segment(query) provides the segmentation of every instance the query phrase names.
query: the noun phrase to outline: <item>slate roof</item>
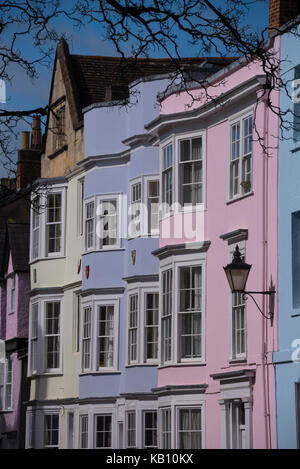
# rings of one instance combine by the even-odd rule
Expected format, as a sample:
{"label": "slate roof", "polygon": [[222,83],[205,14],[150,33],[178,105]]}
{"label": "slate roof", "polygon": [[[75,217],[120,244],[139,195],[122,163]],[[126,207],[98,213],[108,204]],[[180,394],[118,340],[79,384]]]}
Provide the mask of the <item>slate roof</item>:
{"label": "slate roof", "polygon": [[5,219],[1,216],[0,221],[0,277],[3,277],[8,267],[8,256],[11,252],[13,267],[14,272],[22,272],[29,271],[29,240],[30,230],[29,224],[7,223]]}

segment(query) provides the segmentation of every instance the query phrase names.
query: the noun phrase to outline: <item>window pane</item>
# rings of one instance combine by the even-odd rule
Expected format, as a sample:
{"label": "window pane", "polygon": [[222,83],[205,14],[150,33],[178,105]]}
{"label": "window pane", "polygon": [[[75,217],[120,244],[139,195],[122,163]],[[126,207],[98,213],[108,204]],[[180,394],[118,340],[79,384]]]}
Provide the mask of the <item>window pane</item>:
{"label": "window pane", "polygon": [[114,306],[110,305],[100,306],[98,312],[98,349],[99,357],[98,355],[99,365],[98,363],[99,368],[104,367],[113,367],[114,363]]}
{"label": "window pane", "polygon": [[171,411],[170,407],[165,409],[161,409],[161,443],[162,449],[170,449],[171,447]]}
{"label": "window pane", "polygon": [[129,295],[129,314],[128,347],[129,347],[128,354],[128,359],[129,363],[137,360],[137,345],[138,311],[138,295]]}
{"label": "window pane", "polygon": [[88,415],[80,415],[79,419],[80,419],[79,423],[80,427],[80,448],[84,449],[88,448]]}
{"label": "window pane", "polygon": [[186,267],[180,268],[180,302],[179,323],[181,342],[181,358],[192,358],[201,357],[202,324],[202,297],[201,290],[202,274],[201,267],[197,266],[198,267]]}
{"label": "window pane", "polygon": [[59,440],[59,415],[57,414],[51,414],[49,415],[45,415],[44,419],[45,425],[44,442],[44,446],[48,448],[58,448]]}
{"label": "window pane", "polygon": [[59,368],[60,354],[60,302],[54,302],[52,303],[46,303],[45,328],[45,336],[46,358],[46,365],[48,369],[55,368]]}
{"label": "window pane", "polygon": [[111,430],[112,419],[111,415],[97,415],[96,417],[95,434],[95,447],[98,448],[111,448],[112,428]]}
{"label": "window pane", "polygon": [[184,409],[179,409],[179,449],[201,449],[202,444],[201,439],[201,409],[195,409],[188,408]]}
{"label": "window pane", "polygon": [[150,447],[157,447],[157,411],[146,411],[148,412],[144,412],[144,446],[145,448]]}
{"label": "window pane", "polygon": [[145,324],[145,338],[146,360],[158,358],[158,294],[151,294],[146,294],[146,301]]}

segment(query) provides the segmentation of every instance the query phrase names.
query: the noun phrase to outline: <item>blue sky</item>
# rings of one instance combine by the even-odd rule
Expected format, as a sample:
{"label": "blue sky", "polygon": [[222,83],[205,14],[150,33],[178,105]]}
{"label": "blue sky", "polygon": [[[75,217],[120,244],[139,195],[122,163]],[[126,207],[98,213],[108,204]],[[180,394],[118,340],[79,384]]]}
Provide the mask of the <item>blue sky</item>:
{"label": "blue sky", "polygon": [[[48,102],[53,63],[53,60],[50,68],[40,66],[38,69],[39,77],[34,81],[30,80],[23,71],[14,66],[9,69],[13,76],[12,84],[6,83],[6,104],[2,104],[0,108],[13,110],[20,109],[30,109],[41,106],[45,106]],[[103,40],[103,36],[100,28],[95,25],[91,25],[80,30],[74,28],[71,23],[60,19],[53,23],[57,31],[67,35],[71,54],[93,55],[116,56],[117,54],[112,43]],[[268,0],[262,0],[256,4],[254,4],[245,22],[260,31],[267,26],[268,20]],[[21,53],[29,57],[36,57],[37,53],[29,37],[19,45]],[[197,47],[192,47],[183,41],[180,45],[181,49],[181,55],[185,57],[190,57],[198,55]],[[19,135],[16,146],[20,147],[21,135],[21,130],[30,130],[30,126],[23,122],[19,127]],[[1,163],[3,159],[0,153],[0,177],[6,176],[7,172]],[[160,57],[159,53],[156,52],[151,55],[154,57]],[[63,0],[62,4],[67,4],[68,0]],[[128,44],[128,54],[130,50],[130,44]]]}

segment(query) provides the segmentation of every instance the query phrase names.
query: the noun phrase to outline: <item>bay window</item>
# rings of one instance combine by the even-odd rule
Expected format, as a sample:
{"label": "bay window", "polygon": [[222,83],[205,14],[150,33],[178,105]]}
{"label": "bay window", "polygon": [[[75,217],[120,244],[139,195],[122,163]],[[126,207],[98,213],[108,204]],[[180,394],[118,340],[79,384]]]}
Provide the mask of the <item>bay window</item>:
{"label": "bay window", "polygon": [[229,198],[233,199],[248,193],[252,191],[252,152],[253,130],[253,117],[252,114],[245,117],[242,117],[234,121],[230,125],[230,165]]}
{"label": "bay window", "polygon": [[32,255],[32,259],[35,259],[39,257],[39,248],[40,240],[39,242],[40,232],[40,198],[41,197],[37,196],[33,199],[32,204],[32,249],[31,247]]}

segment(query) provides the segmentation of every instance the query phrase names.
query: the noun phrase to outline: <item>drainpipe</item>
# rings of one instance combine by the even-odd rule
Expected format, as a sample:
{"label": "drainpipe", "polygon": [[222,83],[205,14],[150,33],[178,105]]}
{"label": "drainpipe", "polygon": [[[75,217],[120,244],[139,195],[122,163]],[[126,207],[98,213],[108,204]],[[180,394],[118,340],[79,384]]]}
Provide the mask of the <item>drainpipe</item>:
{"label": "drainpipe", "polygon": [[[263,141],[265,149],[263,151],[263,228],[263,291],[268,291],[268,213],[268,163],[268,145],[269,143],[268,138],[269,110],[265,96],[262,97],[264,109],[263,136],[264,135]],[[268,326],[267,319],[263,317],[262,330],[262,375],[263,381],[264,403],[265,426],[266,444],[266,449],[271,449],[272,440],[271,439],[270,405],[269,386],[268,353]],[[267,308],[267,299],[265,295],[263,295],[262,302],[263,311],[266,312]]]}

